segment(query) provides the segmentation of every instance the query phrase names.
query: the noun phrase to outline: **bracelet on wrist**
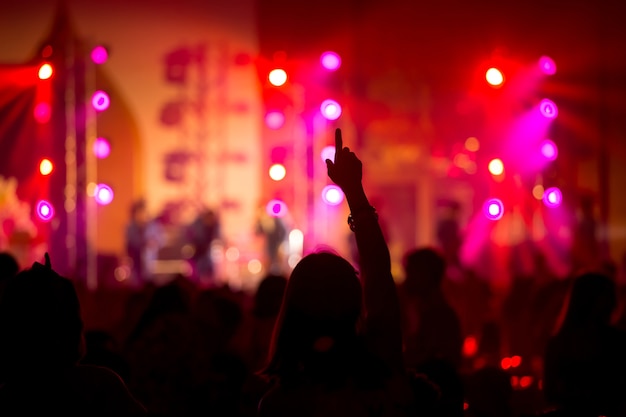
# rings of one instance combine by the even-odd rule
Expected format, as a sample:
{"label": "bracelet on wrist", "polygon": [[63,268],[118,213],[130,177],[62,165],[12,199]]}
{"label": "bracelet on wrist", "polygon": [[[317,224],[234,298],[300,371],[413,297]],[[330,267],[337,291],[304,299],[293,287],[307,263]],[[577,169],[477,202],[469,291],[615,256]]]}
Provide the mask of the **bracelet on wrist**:
{"label": "bracelet on wrist", "polygon": [[373,220],[378,220],[378,214],[376,210],[373,206],[369,205],[367,206],[358,208],[352,211],[349,215],[347,221],[351,231],[355,232],[360,218],[361,220],[363,217],[372,216]]}

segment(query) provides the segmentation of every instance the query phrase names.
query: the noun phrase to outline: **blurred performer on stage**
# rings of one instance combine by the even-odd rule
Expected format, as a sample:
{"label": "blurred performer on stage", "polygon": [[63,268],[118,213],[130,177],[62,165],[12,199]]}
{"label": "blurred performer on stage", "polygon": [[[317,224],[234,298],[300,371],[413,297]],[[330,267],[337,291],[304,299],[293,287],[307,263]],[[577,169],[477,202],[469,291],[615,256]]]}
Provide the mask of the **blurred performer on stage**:
{"label": "blurred performer on stage", "polygon": [[214,241],[220,237],[220,225],[218,216],[216,212],[210,209],[204,209],[199,213],[197,217],[187,228],[187,239],[194,249],[193,255],[190,260],[192,262],[194,278],[199,282],[212,283],[215,278],[215,270],[213,260],[211,254],[211,246]]}
{"label": "blurred performer on stage", "polygon": [[263,206],[259,210],[256,226],[256,234],[264,236],[267,267],[270,273],[278,274],[282,273],[281,260],[282,262],[281,252],[281,248],[287,236],[287,228],[282,218],[274,216],[270,216]]}
{"label": "blurred performer on stage", "polygon": [[125,233],[126,253],[131,262],[131,275],[133,280],[137,283],[143,283],[145,278],[146,273],[143,256],[146,245],[146,230],[147,222],[145,202],[140,200],[131,205],[130,216],[130,220],[126,227]]}

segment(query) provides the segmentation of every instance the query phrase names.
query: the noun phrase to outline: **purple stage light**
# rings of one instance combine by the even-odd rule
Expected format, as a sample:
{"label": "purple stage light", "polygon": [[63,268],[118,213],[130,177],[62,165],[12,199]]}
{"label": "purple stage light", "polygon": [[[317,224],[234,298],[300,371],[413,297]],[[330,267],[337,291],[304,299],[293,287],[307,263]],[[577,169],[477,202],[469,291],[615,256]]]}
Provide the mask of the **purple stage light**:
{"label": "purple stage light", "polygon": [[334,71],[338,69],[341,65],[341,60],[340,56],[336,53],[331,51],[327,51],[322,54],[320,58],[321,65],[326,69],[330,71]]}
{"label": "purple stage light", "polygon": [[106,48],[102,46],[97,46],[92,49],[91,53],[91,57],[92,61],[96,64],[102,64],[106,62],[108,58],[108,52]]}
{"label": "purple stage light", "polygon": [[324,202],[328,205],[336,206],[340,204],[343,200],[344,196],[342,190],[338,186],[334,185],[329,185],[324,187],[322,191],[322,198]]}
{"label": "purple stage light", "polygon": [[548,99],[543,99],[540,103],[540,110],[543,116],[547,118],[553,119],[557,117],[558,113],[558,109],[555,103],[552,101]]}
{"label": "purple stage light", "polygon": [[285,117],[283,113],[279,111],[271,111],[266,114],[265,118],[265,122],[268,127],[275,130],[280,128],[284,125],[285,121]]}
{"label": "purple stage light", "polygon": [[110,152],[110,145],[108,141],[104,138],[99,137],[95,141],[93,147],[93,152],[95,156],[99,159],[103,159],[109,156]]}
{"label": "purple stage light", "polygon": [[272,199],[274,200],[270,200],[266,206],[266,210],[267,214],[273,217],[284,217],[287,212],[287,208],[286,203],[282,201],[277,199]]}
{"label": "purple stage light", "polygon": [[36,213],[39,218],[43,221],[50,221],[54,216],[54,209],[51,203],[45,200],[39,200],[36,206]]}
{"label": "purple stage light", "polygon": [[326,119],[331,121],[336,120],[340,117],[342,113],[342,109],[340,105],[336,101],[331,99],[328,99],[323,101],[320,107],[320,110],[322,114]]}
{"label": "purple stage light", "polygon": [[110,103],[110,99],[108,94],[104,91],[98,90],[92,96],[92,105],[96,111],[103,111],[109,108]]}
{"label": "purple stage light", "polygon": [[545,190],[543,198],[543,201],[546,206],[551,208],[560,206],[562,199],[562,194],[559,188],[555,187],[552,187]]}
{"label": "purple stage light", "polygon": [[552,161],[556,159],[558,155],[558,149],[555,143],[548,139],[546,139],[542,142],[541,147],[541,154],[547,159]]}
{"label": "purple stage light", "polygon": [[554,75],[556,72],[556,65],[553,59],[547,56],[543,56],[539,58],[538,64],[542,72],[547,75]]}
{"label": "purple stage light", "polygon": [[493,198],[486,201],[483,208],[484,213],[486,217],[490,220],[494,221],[498,220],[502,218],[504,213],[504,206],[501,200],[496,198]]}
{"label": "purple stage light", "polygon": [[97,184],[95,192],[94,197],[97,203],[101,205],[107,205],[111,203],[113,199],[114,195],[113,191],[110,186],[103,184]]}

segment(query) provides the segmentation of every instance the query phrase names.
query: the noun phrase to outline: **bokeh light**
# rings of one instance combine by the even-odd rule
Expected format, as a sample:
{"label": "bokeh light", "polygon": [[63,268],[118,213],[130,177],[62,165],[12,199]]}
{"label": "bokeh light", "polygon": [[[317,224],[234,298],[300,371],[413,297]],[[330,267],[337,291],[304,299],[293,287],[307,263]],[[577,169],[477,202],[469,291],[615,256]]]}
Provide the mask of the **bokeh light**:
{"label": "bokeh light", "polygon": [[485,76],[487,82],[491,85],[495,87],[501,86],[502,85],[504,81],[504,77],[501,71],[496,68],[492,68],[487,69]]}
{"label": "bokeh light", "polygon": [[284,217],[287,212],[287,206],[285,202],[277,199],[272,199],[274,200],[270,200],[266,206],[266,210],[267,214],[273,217]]}
{"label": "bokeh light", "polygon": [[321,158],[324,163],[327,159],[333,161],[334,161],[335,155],[335,147],[333,146],[325,146],[322,150],[320,154]]}
{"label": "bokeh light", "polygon": [[257,274],[261,273],[261,272],[263,268],[261,261],[257,259],[252,259],[250,260],[249,260],[247,265],[249,273],[256,275]]}
{"label": "bokeh light", "polygon": [[95,191],[94,197],[97,203],[101,205],[107,205],[111,203],[113,199],[114,195],[113,191],[111,187],[105,184],[98,184]]}
{"label": "bokeh light", "polygon": [[284,125],[285,121],[285,117],[283,113],[279,111],[271,111],[266,114],[265,118],[265,122],[267,126],[271,129],[279,129]]}
{"label": "bokeh light", "polygon": [[269,175],[271,179],[275,181],[279,181],[285,178],[286,174],[286,168],[281,164],[276,163],[278,164],[273,164],[269,169]]}
{"label": "bokeh light", "polygon": [[108,94],[104,91],[98,90],[92,96],[92,105],[95,110],[99,111],[103,111],[109,108],[110,103],[110,99]]}
{"label": "bokeh light", "polygon": [[324,202],[329,205],[335,206],[339,204],[343,201],[344,197],[342,190],[338,186],[334,185],[328,185],[323,188],[322,193],[322,198]]}
{"label": "bokeh light", "polygon": [[46,80],[52,77],[53,73],[53,69],[51,65],[47,63],[41,65],[39,69],[38,74],[39,79],[44,80]]}
{"label": "bokeh light", "polygon": [[51,203],[45,200],[39,200],[36,206],[36,213],[39,219],[43,221],[47,221],[51,220],[54,216],[54,209]]}
{"label": "bokeh light", "polygon": [[558,114],[558,108],[555,103],[551,100],[547,99],[542,99],[539,106],[542,115],[547,118],[552,119],[556,118]]}
{"label": "bokeh light", "polygon": [[467,150],[471,152],[477,152],[480,148],[480,144],[479,140],[475,137],[468,137],[466,140],[464,145]]}
{"label": "bokeh light", "polygon": [[320,107],[320,110],[323,116],[328,120],[336,120],[340,117],[342,113],[342,109],[340,105],[336,101],[331,99],[328,99],[323,101]]}
{"label": "bokeh light", "polygon": [[46,176],[52,173],[53,169],[53,165],[51,161],[49,159],[45,158],[43,159],[42,159],[39,166],[40,174],[44,176]]}
{"label": "bokeh light", "polygon": [[504,171],[504,166],[502,160],[498,158],[497,158],[490,160],[488,167],[489,172],[493,175],[497,176],[501,175]]}
{"label": "bokeh light", "polygon": [[555,187],[551,187],[546,189],[543,197],[543,201],[546,206],[551,208],[560,206],[562,199],[562,194],[559,188]]}
{"label": "bokeh light", "polygon": [[544,195],[545,190],[543,185],[539,184],[538,184],[533,187],[532,192],[533,197],[538,200],[542,200]]}
{"label": "bokeh light", "polygon": [[336,53],[331,51],[327,51],[322,54],[320,58],[321,65],[326,69],[330,71],[334,71],[338,69],[341,65],[341,60],[340,56]]}
{"label": "bokeh light", "polygon": [[502,218],[504,213],[504,206],[501,200],[496,198],[491,198],[485,202],[483,210],[485,215],[488,219],[493,221],[498,220]]}
{"label": "bokeh light", "polygon": [[102,46],[97,46],[92,49],[91,53],[91,57],[92,61],[96,64],[103,64],[107,61],[108,57],[108,52],[106,48]]}
{"label": "bokeh light", "polygon": [[41,102],[34,106],[33,114],[35,119],[38,123],[43,124],[49,122],[51,118],[51,107],[49,103],[45,102]]}
{"label": "bokeh light", "polygon": [[270,83],[275,86],[281,86],[285,84],[287,80],[287,73],[282,69],[273,69],[269,74],[268,78]]}
{"label": "bokeh light", "polygon": [[539,58],[538,64],[540,69],[544,74],[549,75],[553,75],[555,74],[557,69],[555,63],[553,59],[547,56],[543,56]]}
{"label": "bokeh light", "polygon": [[549,139],[545,139],[541,144],[540,149],[542,155],[547,159],[552,161],[556,159],[558,155],[558,149],[556,145],[553,141]]}
{"label": "bokeh light", "polygon": [[107,139],[100,137],[94,141],[93,148],[93,155],[102,160],[110,155],[110,149],[111,151],[110,145]]}

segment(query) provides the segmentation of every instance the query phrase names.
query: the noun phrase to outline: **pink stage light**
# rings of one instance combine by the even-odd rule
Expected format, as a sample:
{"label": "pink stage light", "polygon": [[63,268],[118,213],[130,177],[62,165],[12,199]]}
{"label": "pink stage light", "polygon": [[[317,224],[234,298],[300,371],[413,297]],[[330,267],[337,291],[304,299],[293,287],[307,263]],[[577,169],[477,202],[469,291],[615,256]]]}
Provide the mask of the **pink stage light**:
{"label": "pink stage light", "polygon": [[554,102],[548,99],[543,99],[540,103],[540,110],[542,115],[547,118],[552,119],[556,118],[558,114],[558,108]]}
{"label": "pink stage light", "polygon": [[331,51],[327,51],[322,54],[320,58],[321,65],[326,69],[330,71],[334,71],[338,69],[341,65],[341,60],[340,56],[336,53]]}
{"label": "pink stage light", "polygon": [[320,110],[322,114],[326,119],[331,121],[336,120],[340,117],[342,113],[342,109],[340,105],[336,101],[331,99],[328,99],[323,101],[320,107]]}
{"label": "pink stage light", "polygon": [[271,111],[266,114],[265,118],[265,122],[268,127],[275,130],[280,128],[284,125],[285,121],[285,117],[283,113],[279,111]]}
{"label": "pink stage light", "polygon": [[36,206],[36,213],[39,219],[46,222],[51,220],[54,216],[54,209],[51,203],[45,200],[39,200]]}
{"label": "pink stage light", "polygon": [[335,155],[335,147],[333,146],[325,146],[322,150],[320,156],[321,154],[321,158],[324,163],[327,159],[333,161],[334,161]]}
{"label": "pink stage light", "polygon": [[541,147],[541,154],[547,159],[551,161],[555,160],[557,158],[558,154],[558,149],[555,143],[548,139],[546,139],[542,142]]}
{"label": "pink stage light", "polygon": [[544,74],[549,75],[553,75],[555,74],[557,69],[555,63],[553,59],[547,56],[541,56],[538,62],[539,67]]}
{"label": "pink stage light", "polygon": [[105,63],[108,59],[108,52],[106,48],[102,46],[97,46],[92,49],[91,53],[91,57],[92,61],[96,64],[101,64]]}
{"label": "pink stage light", "polygon": [[104,138],[100,137],[95,140],[93,147],[93,152],[95,156],[99,159],[103,159],[109,156],[111,150],[109,142]]}
{"label": "pink stage light", "polygon": [[496,198],[492,198],[485,202],[483,210],[486,217],[490,220],[494,221],[499,220],[503,217],[504,211],[504,206],[501,200]]}
{"label": "pink stage light", "polygon": [[114,193],[110,186],[103,184],[97,184],[95,192],[94,197],[97,203],[101,205],[107,205],[111,203],[114,197]]}
{"label": "pink stage light", "polygon": [[556,187],[552,187],[545,190],[543,198],[543,201],[546,206],[552,208],[560,206],[562,202],[562,194],[559,188]]}
{"label": "pink stage light", "polygon": [[282,201],[277,199],[272,199],[274,200],[270,200],[266,206],[266,211],[270,216],[275,217],[284,217],[287,212],[287,208],[286,203]]}
{"label": "pink stage light", "polygon": [[92,96],[92,104],[93,108],[97,111],[103,111],[109,108],[110,103],[110,99],[108,94],[104,91],[98,90]]}
{"label": "pink stage light", "polygon": [[334,206],[338,205],[343,201],[344,197],[343,193],[339,187],[335,185],[329,185],[324,187],[322,191],[322,198],[324,202],[328,205]]}
{"label": "pink stage light", "polygon": [[39,102],[34,108],[33,114],[36,121],[41,124],[44,124],[50,121],[51,115],[51,107],[49,103],[45,102]]}

